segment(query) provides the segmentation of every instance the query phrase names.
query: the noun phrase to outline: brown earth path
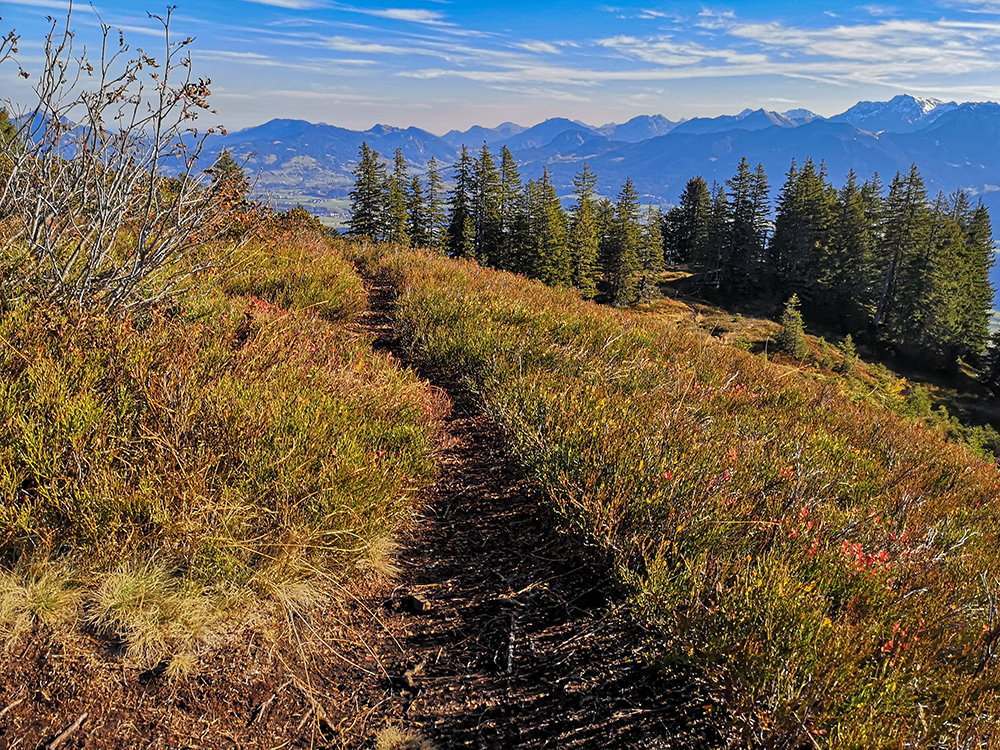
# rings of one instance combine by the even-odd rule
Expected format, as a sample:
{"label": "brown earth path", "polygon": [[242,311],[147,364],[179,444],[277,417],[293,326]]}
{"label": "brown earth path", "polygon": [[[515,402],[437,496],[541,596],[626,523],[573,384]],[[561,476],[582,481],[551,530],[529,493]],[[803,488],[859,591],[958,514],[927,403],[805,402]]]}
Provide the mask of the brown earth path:
{"label": "brown earth path", "polygon": [[[446,443],[440,457],[441,475],[423,507],[421,519],[398,555],[406,570],[400,592],[425,598],[430,613],[408,616],[401,642],[408,657],[407,670],[423,664],[411,689],[401,681],[392,695],[409,726],[418,727],[441,748],[674,748],[715,746],[719,738],[705,717],[711,715],[703,686],[686,674],[667,675],[646,665],[640,651],[647,634],[624,616],[606,568],[593,558],[584,557],[559,530],[541,501],[504,450],[502,437],[452,374],[422,367],[411,360],[393,334],[391,312],[395,291],[384,278],[367,278],[371,308],[366,322],[377,347],[389,351],[455,400],[445,425]],[[398,593],[393,601],[403,605],[407,600]]]}
{"label": "brown earth path", "polygon": [[627,619],[605,567],[570,543],[504,450],[501,436],[452,374],[420,367],[394,339],[391,314],[395,291],[385,279],[368,279],[371,309],[360,323],[379,349],[388,352],[447,394],[453,404],[441,432],[439,481],[425,493],[412,526],[402,532],[395,560],[400,572],[394,585],[376,577],[362,578],[319,607],[279,622],[266,614],[212,647],[195,678],[170,681],[158,670],[140,673],[123,665],[119,645],[85,633],[68,634],[40,628],[0,655],[0,750],[111,750],[121,748],[279,749],[284,748],[372,748],[379,731],[389,726],[418,731],[439,749],[704,748],[720,745],[710,720],[716,715],[702,683],[688,674],[667,674],[646,665],[640,651],[647,634]]}

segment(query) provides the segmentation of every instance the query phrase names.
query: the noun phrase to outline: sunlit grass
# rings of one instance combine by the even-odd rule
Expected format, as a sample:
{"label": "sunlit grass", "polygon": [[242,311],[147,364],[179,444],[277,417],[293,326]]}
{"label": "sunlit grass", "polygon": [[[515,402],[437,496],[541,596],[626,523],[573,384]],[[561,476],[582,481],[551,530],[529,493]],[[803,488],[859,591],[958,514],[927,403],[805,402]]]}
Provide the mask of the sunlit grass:
{"label": "sunlit grass", "polygon": [[709,677],[722,697],[731,739],[739,746],[903,747],[989,740],[999,714],[995,650],[1000,632],[997,497],[1000,479],[995,468],[936,431],[856,398],[835,382],[814,382],[734,347],[718,344],[692,326],[618,313],[523,279],[430,255],[381,252],[358,248],[360,260],[393,273],[399,281],[397,328],[413,348],[436,364],[461,371],[503,429],[521,462],[544,490],[567,528],[610,559],[630,592],[634,611],[659,633],[654,657],[694,665]]}
{"label": "sunlit grass", "polygon": [[189,672],[199,650],[226,621],[255,602],[307,609],[323,592],[385,556],[385,541],[409,515],[413,492],[434,473],[430,454],[435,415],[431,390],[387,356],[375,353],[352,321],[365,305],[364,288],[334,246],[321,239],[297,243],[282,237],[241,251],[248,274],[216,284],[214,275],[200,278],[201,292],[137,319],[69,313],[21,304],[0,314],[0,626],[11,637],[60,618],[124,641],[129,661],[147,668],[166,658],[175,673]]}

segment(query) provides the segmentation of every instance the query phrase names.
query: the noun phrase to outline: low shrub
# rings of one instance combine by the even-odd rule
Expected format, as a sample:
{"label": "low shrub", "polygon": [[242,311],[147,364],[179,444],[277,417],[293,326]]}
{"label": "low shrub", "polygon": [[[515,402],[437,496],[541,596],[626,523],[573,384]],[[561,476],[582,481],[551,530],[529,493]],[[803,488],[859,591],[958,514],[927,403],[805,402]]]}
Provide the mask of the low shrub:
{"label": "low shrub", "polygon": [[1000,481],[996,468],[922,425],[863,402],[855,403],[837,384],[811,382],[680,325],[667,326],[600,307],[524,279],[431,255],[356,249],[366,263],[396,275],[402,292],[397,303],[397,331],[415,350],[436,364],[460,370],[505,431],[518,458],[543,489],[568,529],[611,560],[631,594],[632,610],[660,635],[655,657],[695,665],[722,695],[731,742],[740,746],[904,747],[988,741],[999,711],[995,651],[1000,624],[996,611],[1000,525],[995,507]]}
{"label": "low shrub", "polygon": [[[260,257],[286,258],[294,282],[284,296],[276,293],[262,261],[249,276],[136,319],[82,314],[22,305],[0,314],[0,523],[0,625],[13,634],[48,615],[38,591],[49,590],[48,598],[73,604],[82,623],[125,640],[135,661],[147,665],[172,654],[185,663],[213,625],[247,601],[301,602],[338,583],[389,536],[409,514],[412,494],[434,471],[430,455],[436,401],[426,385],[385,355],[376,353],[354,327],[330,320],[350,318],[365,300],[357,278],[330,246],[295,248],[280,244],[256,249]],[[46,582],[54,569],[75,571],[60,587]]]}

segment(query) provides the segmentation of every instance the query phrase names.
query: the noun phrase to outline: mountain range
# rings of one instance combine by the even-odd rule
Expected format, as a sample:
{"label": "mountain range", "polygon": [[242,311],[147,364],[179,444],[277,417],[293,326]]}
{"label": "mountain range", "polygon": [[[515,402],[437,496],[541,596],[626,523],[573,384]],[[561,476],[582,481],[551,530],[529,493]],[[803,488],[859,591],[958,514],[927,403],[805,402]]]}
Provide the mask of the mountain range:
{"label": "mountain range", "polygon": [[901,95],[886,102],[862,102],[828,119],[800,109],[780,113],[757,108],[732,115],[673,122],[659,115],[636,117],[624,123],[596,126],[557,117],[527,128],[508,122],[494,128],[475,126],[463,132],[453,130],[441,136],[413,127],[403,128],[378,125],[364,132],[294,120],[278,120],[211,139],[207,150],[214,155],[227,148],[257,179],[257,187],[281,207],[301,203],[317,213],[343,220],[362,140],[388,160],[399,147],[413,170],[421,174],[432,156],[442,165],[446,179],[464,143],[475,156],[485,142],[496,156],[504,144],[511,150],[525,179],[538,177],[546,166],[560,195],[570,198],[573,177],[586,160],[598,177],[598,193],[614,198],[626,178],[632,178],[643,201],[666,205],[675,202],[689,177],[698,175],[721,182],[732,176],[741,157],[764,164],[775,196],[793,159],[824,161],[831,180],[838,186],[851,169],[863,180],[877,171],[886,185],[896,173],[916,163],[932,194],[963,189],[983,199],[993,210],[1000,210],[1000,106],[996,103],[959,103]]}

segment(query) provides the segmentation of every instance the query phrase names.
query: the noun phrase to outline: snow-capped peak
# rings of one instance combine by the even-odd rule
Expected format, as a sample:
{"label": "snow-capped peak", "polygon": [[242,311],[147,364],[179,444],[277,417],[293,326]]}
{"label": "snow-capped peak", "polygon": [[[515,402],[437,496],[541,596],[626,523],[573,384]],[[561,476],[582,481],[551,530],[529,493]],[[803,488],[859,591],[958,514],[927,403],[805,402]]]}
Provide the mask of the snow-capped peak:
{"label": "snow-capped peak", "polygon": [[860,129],[872,132],[890,131],[897,132],[912,132],[930,124],[942,115],[957,108],[956,102],[944,102],[938,99],[917,97],[902,93],[885,102],[863,101],[830,119],[837,122],[846,122]]}

